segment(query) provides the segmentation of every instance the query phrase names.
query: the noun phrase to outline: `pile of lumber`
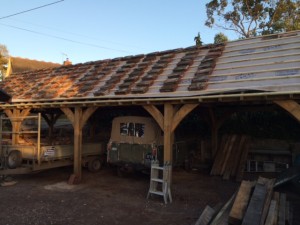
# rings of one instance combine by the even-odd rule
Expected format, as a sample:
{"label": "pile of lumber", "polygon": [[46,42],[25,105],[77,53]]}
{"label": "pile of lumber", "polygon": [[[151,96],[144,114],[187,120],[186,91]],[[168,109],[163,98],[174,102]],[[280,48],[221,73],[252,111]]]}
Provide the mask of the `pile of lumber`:
{"label": "pile of lumber", "polygon": [[242,181],[238,191],[231,198],[221,209],[216,208],[206,207],[195,224],[196,225],[270,225],[291,225],[293,216],[291,204],[287,201],[285,193],[273,192],[275,179],[268,179],[260,177],[257,181]]}
{"label": "pile of lumber", "polygon": [[243,135],[232,135],[228,136],[223,136],[212,167],[211,175],[218,175],[223,176],[223,179],[235,178],[237,181],[241,181],[243,177],[244,168],[246,163],[249,149],[249,140],[250,140],[249,136]]}

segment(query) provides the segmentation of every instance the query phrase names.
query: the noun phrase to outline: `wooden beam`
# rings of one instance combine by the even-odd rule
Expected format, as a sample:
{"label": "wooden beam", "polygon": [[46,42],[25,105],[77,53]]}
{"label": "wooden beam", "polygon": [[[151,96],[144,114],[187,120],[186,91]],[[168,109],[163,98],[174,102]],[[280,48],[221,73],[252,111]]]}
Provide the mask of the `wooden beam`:
{"label": "wooden beam", "polygon": [[281,101],[274,101],[274,103],[278,105],[282,108],[289,112],[295,119],[297,119],[298,122],[300,122],[300,106],[296,101],[290,100],[283,100]]}
{"label": "wooden beam", "polygon": [[253,186],[254,188],[255,182],[246,181],[242,181],[233,205],[230,212],[229,217],[229,222],[234,225],[237,224],[241,224],[246,211],[251,194],[251,193]]}
{"label": "wooden beam", "polygon": [[276,200],[271,200],[270,206],[268,210],[268,214],[266,220],[265,225],[272,225],[277,224],[278,210],[278,204]]}
{"label": "wooden beam", "polygon": [[[12,133],[13,131],[12,138],[12,144],[17,144],[19,141],[19,134],[17,134],[20,130],[21,129],[21,125],[26,116],[28,116],[30,113],[31,108],[27,108],[22,110],[16,109],[9,110],[9,109],[4,110],[5,113],[10,120],[10,121],[12,125]],[[20,119],[15,119],[18,118]]]}
{"label": "wooden beam", "polygon": [[267,194],[267,190],[266,186],[258,183],[256,185],[250,201],[245,215],[243,220],[242,225],[256,225],[260,224],[262,214],[264,205],[264,202]]}
{"label": "wooden beam", "polygon": [[263,209],[263,211],[261,219],[260,225],[264,225],[265,223],[266,218],[268,213],[268,209],[269,209],[273,194],[273,189],[275,181],[275,179],[270,179],[262,177],[259,177],[258,181],[256,182],[265,185],[267,188],[267,193]]}
{"label": "wooden beam", "polygon": [[[51,114],[41,113],[42,116],[48,125],[49,127],[51,124],[55,124],[58,119],[61,115],[61,113],[55,114]],[[49,115],[51,116],[48,116]]]}
{"label": "wooden beam", "polygon": [[61,109],[70,121],[72,124],[74,128],[75,117],[73,111],[69,108],[61,108]]}
{"label": "wooden beam", "polygon": [[30,110],[32,109],[29,108],[25,108],[27,109],[20,110],[20,115],[21,117],[25,117],[29,115],[30,114]]}
{"label": "wooden beam", "polygon": [[80,126],[81,126],[81,130],[85,124],[90,117],[98,108],[99,107],[90,107],[86,109],[83,113]]}
{"label": "wooden beam", "polygon": [[4,112],[7,116],[8,118],[12,118],[13,116],[13,110],[7,109],[5,109]]}
{"label": "wooden beam", "polygon": [[29,115],[30,113],[31,108],[30,110],[30,108],[27,108],[22,110],[14,109],[11,110],[9,109],[4,110],[5,113],[10,119],[14,117],[25,117]]}
{"label": "wooden beam", "polygon": [[52,145],[53,138],[54,126],[54,125],[58,119],[61,115],[61,113],[55,114],[52,113],[50,114],[43,113],[41,114],[44,119],[46,122],[49,128],[48,132],[48,136],[49,144]]}
{"label": "wooden beam", "polygon": [[208,224],[213,225],[227,224],[228,222],[229,213],[231,208],[236,195],[236,193],[235,192],[232,196],[221,209],[216,215],[213,219],[213,220]]}
{"label": "wooden beam", "polygon": [[171,132],[174,132],[177,127],[180,123],[186,116],[187,115],[200,104],[186,104],[184,105],[175,113],[172,124]]}
{"label": "wooden beam", "polygon": [[[250,149],[249,144],[245,144],[247,145],[245,145],[240,157],[239,164],[236,168],[237,168],[236,173],[236,181],[241,181],[243,177],[244,172],[244,168],[246,163],[249,150]],[[247,143],[247,141],[245,142]]]}
{"label": "wooden beam", "polygon": [[280,193],[279,207],[278,210],[278,225],[285,225],[286,223],[286,217],[285,213],[286,207],[286,193]]}
{"label": "wooden beam", "polygon": [[143,106],[146,111],[153,117],[163,131],[164,129],[164,117],[160,111],[153,105],[145,105]]}
{"label": "wooden beam", "polygon": [[211,220],[213,217],[215,213],[215,210],[209,206],[207,205],[203,211],[195,224],[196,225],[208,225]]}

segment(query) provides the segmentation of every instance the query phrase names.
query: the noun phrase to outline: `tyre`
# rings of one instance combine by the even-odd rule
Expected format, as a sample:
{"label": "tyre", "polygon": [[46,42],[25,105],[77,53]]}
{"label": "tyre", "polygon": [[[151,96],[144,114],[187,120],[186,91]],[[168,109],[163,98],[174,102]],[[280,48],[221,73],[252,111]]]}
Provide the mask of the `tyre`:
{"label": "tyre", "polygon": [[22,162],[22,153],[18,150],[12,150],[9,154],[7,160],[8,168],[13,169],[17,168],[17,167],[21,166]]}
{"label": "tyre", "polygon": [[88,170],[91,172],[97,172],[101,170],[102,166],[102,160],[99,158],[94,158],[88,161]]}

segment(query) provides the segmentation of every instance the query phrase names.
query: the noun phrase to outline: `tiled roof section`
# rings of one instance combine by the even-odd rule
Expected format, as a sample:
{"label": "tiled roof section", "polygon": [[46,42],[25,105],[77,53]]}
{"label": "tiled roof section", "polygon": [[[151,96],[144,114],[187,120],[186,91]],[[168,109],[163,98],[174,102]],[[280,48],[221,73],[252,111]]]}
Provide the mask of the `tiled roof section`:
{"label": "tiled roof section", "polygon": [[[127,94],[131,92],[132,90],[132,88],[135,84],[141,77],[144,73],[150,66],[156,58],[156,56],[154,55],[149,54],[135,67],[133,71],[128,74],[128,75],[118,87],[118,88],[115,92],[116,95]],[[134,92],[138,89],[136,89],[132,91]],[[135,92],[138,93],[138,92],[139,91]]]}
{"label": "tiled roof section", "polygon": [[56,63],[41,61],[24,58],[16,57],[10,57],[11,64],[13,73],[17,73],[26,71],[39,70],[37,69],[50,68],[62,66],[60,64]]}
{"label": "tiled roof section", "polygon": [[[102,96],[108,94],[111,89],[115,87],[117,83],[118,83],[129,73],[134,69],[143,57],[143,55],[139,55],[133,57],[123,58],[125,59],[117,70],[112,72],[108,80],[106,80],[105,84],[99,88],[95,93],[94,91],[94,95],[97,96],[101,95]],[[109,68],[109,71],[111,71],[111,68],[107,67]]]}
{"label": "tiled roof section", "polygon": [[81,64],[44,69],[13,74],[0,83],[0,88],[13,97],[11,102],[42,101],[69,100],[81,98],[125,99],[136,98],[154,98],[159,97],[168,98],[184,96],[198,96],[247,91],[256,92],[300,92],[300,31],[264,37],[259,37],[229,42],[224,45],[208,45],[200,47],[195,46],[181,49],[177,49],[154,53],[103,60]]}
{"label": "tiled roof section", "polygon": [[173,92],[176,90],[181,79],[184,75],[185,73],[192,64],[197,56],[198,56],[198,51],[194,49],[190,50],[192,51],[188,51],[184,53],[184,55],[179,61],[175,67],[172,71],[172,73],[168,75],[167,79],[164,82],[161,88],[160,89],[161,92]]}
{"label": "tiled roof section", "polygon": [[204,58],[199,65],[195,74],[188,89],[188,90],[192,91],[199,90],[203,90],[207,87],[208,83],[209,77],[215,68],[217,59],[221,56],[224,48],[224,44],[219,46],[215,46],[214,48],[209,49],[208,53]]}
{"label": "tiled roof section", "polygon": [[175,52],[165,52],[165,54],[157,56],[160,58],[154,62],[154,64],[149,71],[147,71],[139,82],[137,82],[136,86],[132,91],[133,94],[142,94],[146,93],[149,89],[149,88],[154,82],[157,78],[163,71],[168,65],[174,57],[175,56]]}

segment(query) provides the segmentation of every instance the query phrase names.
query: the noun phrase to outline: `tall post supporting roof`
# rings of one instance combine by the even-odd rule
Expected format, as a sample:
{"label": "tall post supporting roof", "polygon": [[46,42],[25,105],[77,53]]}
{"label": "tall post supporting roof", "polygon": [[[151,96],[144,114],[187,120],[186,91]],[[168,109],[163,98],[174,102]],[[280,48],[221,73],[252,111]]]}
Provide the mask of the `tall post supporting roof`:
{"label": "tall post supporting roof", "polygon": [[61,109],[65,114],[72,124],[74,129],[74,172],[71,176],[69,180],[70,185],[71,184],[75,184],[80,182],[82,177],[82,129],[85,124],[90,117],[97,109],[97,107],[90,107],[84,110],[82,107],[75,107],[73,112],[71,108],[61,108]]}

